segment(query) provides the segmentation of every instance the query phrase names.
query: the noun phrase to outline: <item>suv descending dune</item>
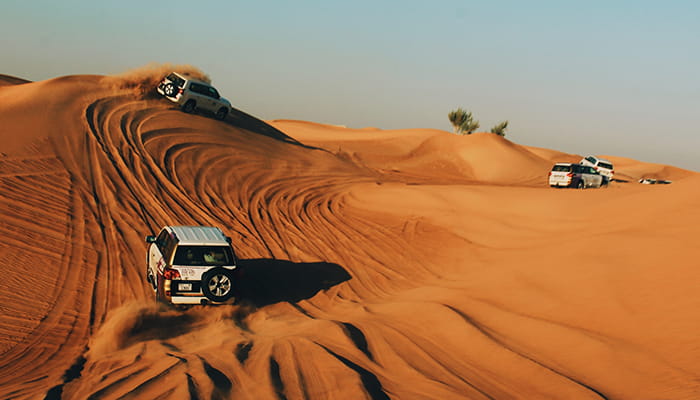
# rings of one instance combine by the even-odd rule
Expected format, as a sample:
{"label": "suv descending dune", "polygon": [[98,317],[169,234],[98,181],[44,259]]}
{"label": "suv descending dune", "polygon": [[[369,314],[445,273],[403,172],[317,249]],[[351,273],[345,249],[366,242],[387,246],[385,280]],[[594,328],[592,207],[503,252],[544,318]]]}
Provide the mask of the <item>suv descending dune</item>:
{"label": "suv descending dune", "polygon": [[154,291],[157,302],[173,304],[219,304],[234,303],[238,274],[235,254],[229,237],[225,236],[219,228],[203,226],[165,226],[157,236],[147,236],[145,241],[149,244],[147,255],[146,278]]}
{"label": "suv descending dune", "polygon": [[157,92],[171,101],[180,105],[182,110],[187,113],[191,113],[197,110],[205,110],[214,114],[217,119],[224,120],[228,114],[231,108],[230,102],[226,99],[220,96],[218,92],[214,87],[207,83],[176,72],[172,72],[161,81],[156,88]]}
{"label": "suv descending dune", "polygon": [[614,172],[614,168],[612,162],[608,160],[594,156],[590,155],[583,158],[580,162],[581,165],[591,166],[602,175],[605,181],[604,184],[605,184],[613,180]]}

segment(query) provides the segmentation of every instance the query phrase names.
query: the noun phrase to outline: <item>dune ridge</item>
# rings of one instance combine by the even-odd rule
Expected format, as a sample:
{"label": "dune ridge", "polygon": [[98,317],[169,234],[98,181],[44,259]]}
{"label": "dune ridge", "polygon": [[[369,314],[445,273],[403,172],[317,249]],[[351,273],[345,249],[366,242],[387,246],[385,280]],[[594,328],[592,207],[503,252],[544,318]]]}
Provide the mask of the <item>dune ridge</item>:
{"label": "dune ridge", "polygon": [[[633,177],[651,173],[675,183],[656,187],[619,182],[604,190],[556,190],[546,187],[546,172],[560,152],[526,147],[488,133],[459,137],[437,130],[358,130],[301,121],[260,121],[236,109],[226,122],[184,113],[145,90],[171,67],[151,66],[123,76],[73,76],[0,87],[0,222],[0,252],[6,279],[0,282],[0,397],[16,399],[51,398],[440,399],[565,398],[569,399],[654,398],[690,399],[700,393],[698,331],[697,267],[700,176],[694,172],[620,159],[620,173]],[[242,266],[251,273],[242,303],[229,307],[195,307],[183,312],[156,307],[144,276],[145,236],[168,224],[217,225],[232,237]]]}

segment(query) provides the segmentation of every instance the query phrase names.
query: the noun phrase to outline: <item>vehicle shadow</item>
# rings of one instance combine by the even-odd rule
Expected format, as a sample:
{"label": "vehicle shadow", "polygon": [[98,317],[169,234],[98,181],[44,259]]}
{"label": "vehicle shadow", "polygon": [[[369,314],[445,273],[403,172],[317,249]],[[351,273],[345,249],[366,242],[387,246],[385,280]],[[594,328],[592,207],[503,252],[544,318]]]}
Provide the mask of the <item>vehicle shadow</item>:
{"label": "vehicle shadow", "polygon": [[263,121],[238,109],[232,107],[228,115],[225,120],[225,122],[235,127],[240,128],[278,140],[306,148],[313,149],[319,149],[315,147],[306,145],[289,136],[283,132],[277,129]]}
{"label": "vehicle shadow", "polygon": [[240,302],[249,303],[255,306],[260,307],[280,302],[288,302],[292,303],[313,297],[317,293],[349,280],[352,276],[340,265],[325,262],[303,263],[295,263],[287,260],[265,259],[247,259],[238,261],[241,274],[237,288]]}

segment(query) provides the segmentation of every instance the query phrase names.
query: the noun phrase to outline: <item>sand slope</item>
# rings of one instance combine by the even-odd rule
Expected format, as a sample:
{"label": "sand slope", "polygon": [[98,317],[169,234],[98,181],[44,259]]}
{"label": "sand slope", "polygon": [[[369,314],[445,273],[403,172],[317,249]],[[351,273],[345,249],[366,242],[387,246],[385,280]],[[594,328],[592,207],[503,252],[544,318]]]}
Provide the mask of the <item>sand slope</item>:
{"label": "sand slope", "polygon": [[[177,399],[540,399],[692,399],[700,397],[699,278],[700,174],[679,169],[608,156],[630,183],[616,182],[604,190],[554,190],[546,186],[546,174],[554,161],[576,161],[581,156],[522,146],[490,133],[458,137],[442,131],[354,129],[297,121],[260,121],[242,112],[234,112],[225,123],[202,116],[185,114],[146,91],[163,73],[155,68],[117,77],[75,76],[32,83],[6,79],[0,89],[0,257],[4,278],[0,283],[0,399],[116,399],[120,398]],[[218,225],[232,237],[246,275],[244,301],[232,307],[197,307],[184,311],[157,308],[144,278],[145,237],[167,224]],[[674,180],[672,185],[642,186],[633,180],[643,176]]]}

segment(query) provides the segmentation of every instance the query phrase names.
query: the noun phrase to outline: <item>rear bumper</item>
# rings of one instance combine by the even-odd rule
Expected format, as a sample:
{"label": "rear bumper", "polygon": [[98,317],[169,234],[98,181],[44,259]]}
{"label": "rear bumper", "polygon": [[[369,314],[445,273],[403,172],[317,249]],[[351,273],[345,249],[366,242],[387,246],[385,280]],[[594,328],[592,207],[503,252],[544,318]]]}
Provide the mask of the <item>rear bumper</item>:
{"label": "rear bumper", "polygon": [[[235,296],[225,302],[215,302],[209,299],[202,293],[199,281],[171,280],[163,280],[164,301],[174,304],[192,305],[209,304],[219,305],[224,304],[233,304],[235,301]],[[179,291],[179,286],[184,283],[192,285],[192,291]]]}
{"label": "rear bumper", "polygon": [[549,185],[551,186],[568,187],[572,184],[572,181],[570,180],[554,180],[550,179],[549,181]]}
{"label": "rear bumper", "polygon": [[235,301],[235,297],[226,302],[214,302],[210,300],[203,296],[173,296],[169,299],[172,304],[195,305],[216,305],[233,304]]}

